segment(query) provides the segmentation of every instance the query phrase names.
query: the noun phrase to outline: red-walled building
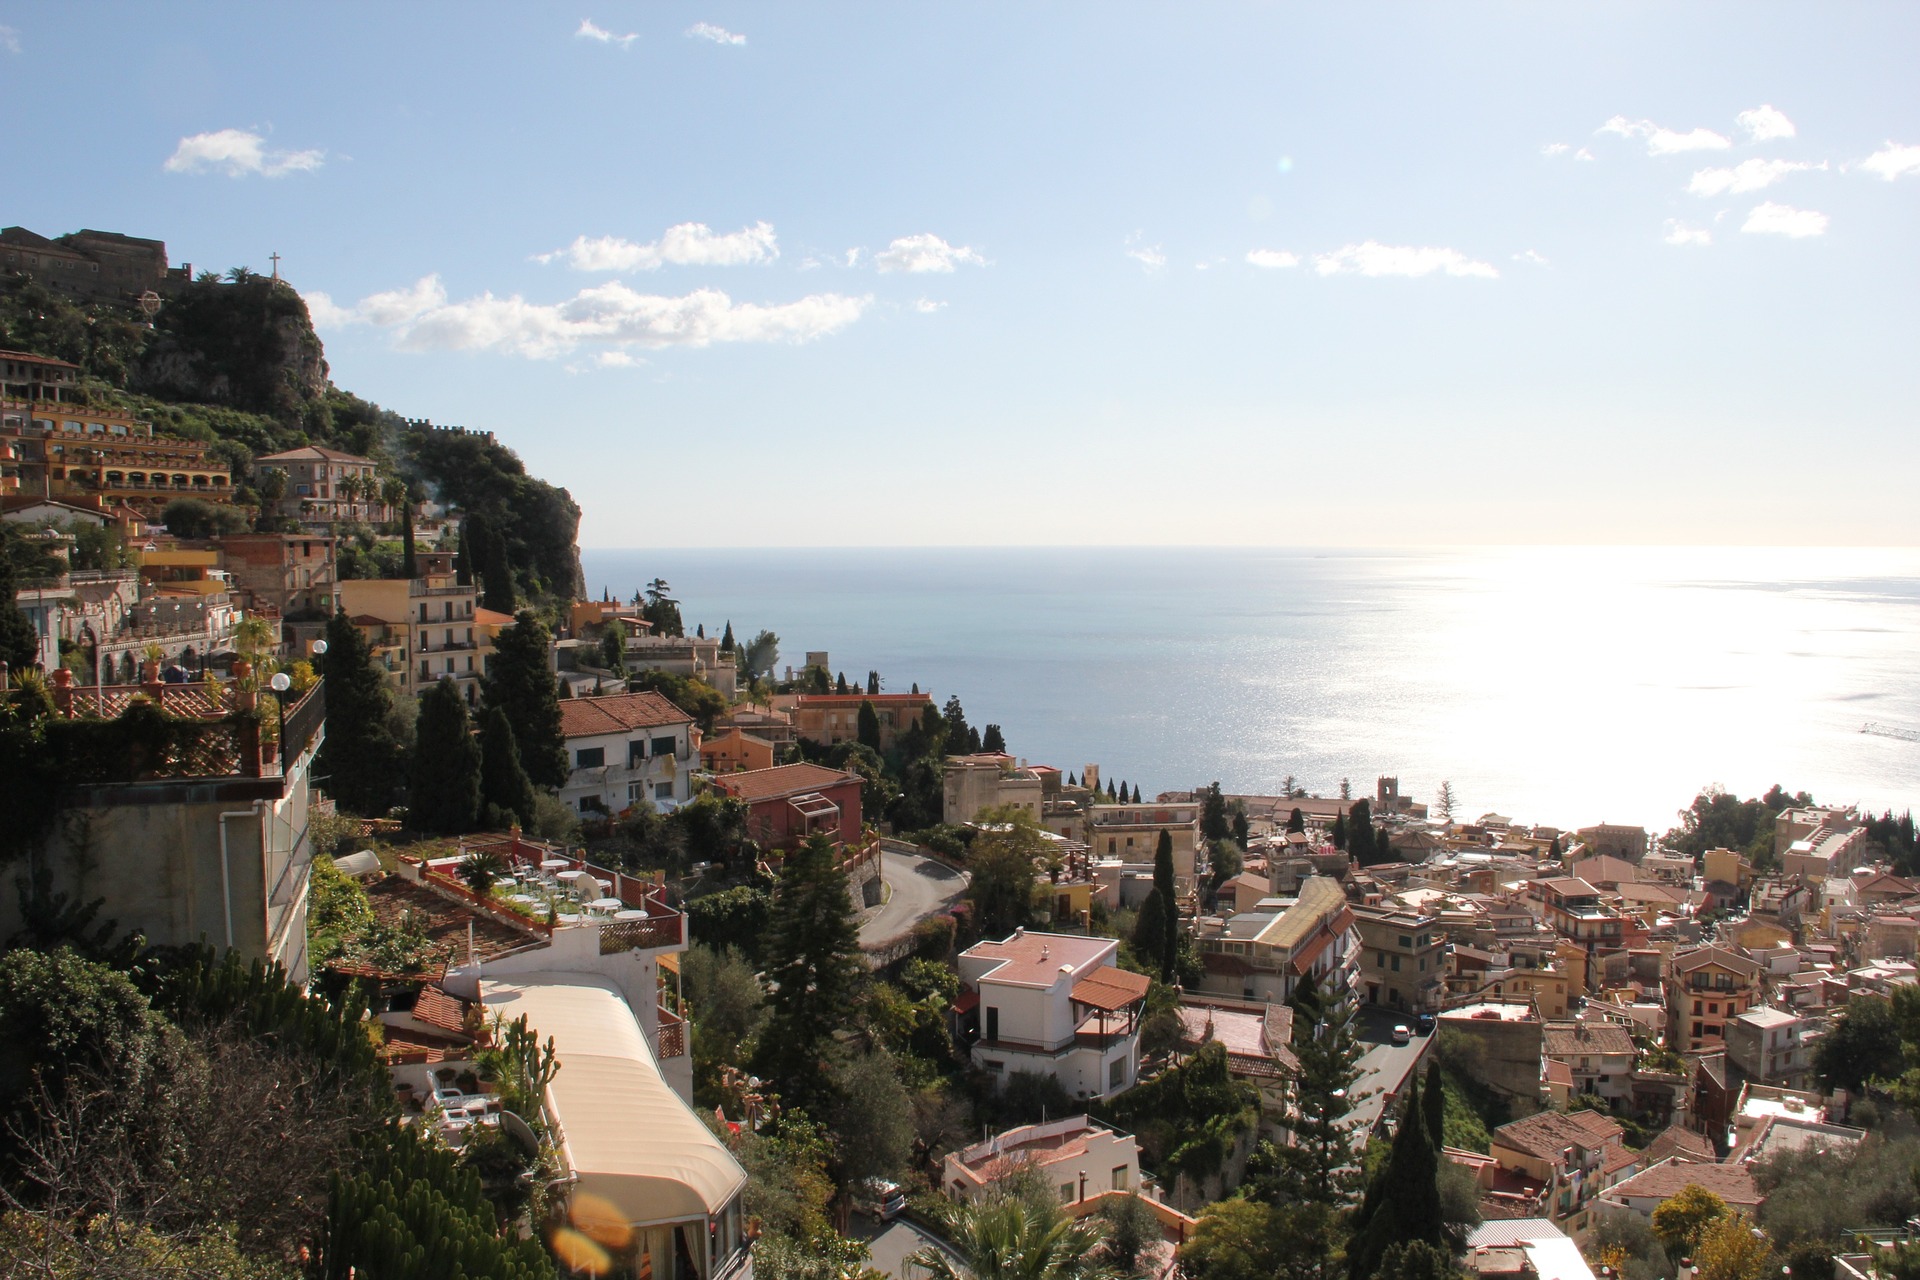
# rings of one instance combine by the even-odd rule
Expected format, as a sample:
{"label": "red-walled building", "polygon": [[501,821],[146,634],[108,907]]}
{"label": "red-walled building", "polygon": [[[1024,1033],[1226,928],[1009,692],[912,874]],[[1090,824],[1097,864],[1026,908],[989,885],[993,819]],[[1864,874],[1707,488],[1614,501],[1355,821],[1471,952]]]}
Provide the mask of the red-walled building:
{"label": "red-walled building", "polygon": [[861,779],[856,774],[812,764],[802,763],[716,776],[713,780],[714,789],[745,801],[750,807],[749,834],[766,849],[784,851],[794,849],[815,832],[826,832],[837,844],[859,847],[862,833]]}

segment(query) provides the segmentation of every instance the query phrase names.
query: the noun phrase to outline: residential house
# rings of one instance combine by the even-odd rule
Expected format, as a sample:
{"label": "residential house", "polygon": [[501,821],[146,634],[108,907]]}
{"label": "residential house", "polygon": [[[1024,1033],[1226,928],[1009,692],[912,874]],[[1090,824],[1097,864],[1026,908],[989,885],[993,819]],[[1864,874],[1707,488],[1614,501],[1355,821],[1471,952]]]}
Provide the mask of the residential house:
{"label": "residential house", "polygon": [[386,522],[396,517],[381,495],[377,464],[372,459],[326,447],[309,445],[255,458],[250,474],[257,489],[270,471],[280,473],[284,487],[281,496],[272,506],[277,514],[311,524],[328,525],[341,521]]}
{"label": "residential house", "polygon": [[1544,1024],[1542,1050],[1545,1060],[1565,1064],[1574,1094],[1593,1095],[1624,1107],[1632,1098],[1632,1074],[1638,1052],[1630,1030],[1616,1023],[1600,1021],[1549,1021]]}
{"label": "residential house", "polygon": [[1602,1195],[1607,1208],[1632,1212],[1650,1221],[1655,1209],[1689,1186],[1698,1186],[1718,1196],[1731,1210],[1752,1216],[1764,1198],[1745,1164],[1698,1161],[1675,1155],[1615,1184]]}
{"label": "residential house", "polygon": [[749,806],[749,834],[764,848],[771,851],[791,851],[813,834],[824,833],[842,848],[858,847],[863,840],[862,781],[857,774],[813,764],[801,763],[715,776],[713,789],[742,800]]}
{"label": "residential house", "polygon": [[339,605],[335,538],[304,534],[248,533],[227,535],[213,541],[224,557],[226,570],[249,615],[262,614],[286,622],[305,620],[323,622],[333,616]]}
{"label": "residential house", "polygon": [[1197,850],[1200,843],[1199,826],[1200,804],[1154,801],[1136,804],[1093,803],[1087,809],[1086,841],[1095,857],[1120,859],[1125,864],[1151,866],[1155,863],[1160,838],[1164,833],[1171,839],[1176,891],[1183,898],[1194,889]]}
{"label": "residential house", "polygon": [[775,750],[776,758],[794,743],[797,737],[790,712],[759,704],[743,703],[733,707],[714,720],[714,733],[736,728],[749,735],[771,743]]}
{"label": "residential house", "polygon": [[471,706],[478,704],[493,653],[500,615],[479,609],[479,587],[459,583],[454,573],[444,573],[412,579],[356,579],[339,583],[340,605],[379,653],[396,658],[400,671],[398,687],[403,694],[417,695],[441,679],[452,680]]}
{"label": "residential house", "polygon": [[1502,1170],[1521,1176],[1538,1187],[1538,1202],[1544,1215],[1579,1240],[1591,1225],[1589,1210],[1594,1200],[1637,1165],[1638,1156],[1624,1146],[1622,1127],[1596,1111],[1583,1110],[1566,1113],[1546,1111],[1498,1127],[1491,1136],[1489,1153]]}
{"label": "residential house", "polygon": [[1259,910],[1202,926],[1196,942],[1204,972],[1199,989],[1208,993],[1281,1004],[1290,1002],[1301,979],[1311,972],[1323,997],[1342,1002],[1353,999],[1358,992],[1360,943],[1354,915],[1337,880],[1327,877],[1311,877],[1302,884],[1300,894],[1274,911]]}
{"label": "residential house", "polygon": [[1431,914],[1392,906],[1354,904],[1351,908],[1359,943],[1359,990],[1366,1003],[1416,1013],[1437,1011],[1444,1001],[1447,940]]}
{"label": "residential house", "polygon": [[713,773],[728,773],[772,768],[775,761],[775,749],[773,743],[734,727],[715,737],[703,738],[700,749],[702,767]]}
{"label": "residential house", "polygon": [[943,822],[957,825],[973,821],[984,809],[1012,806],[1029,814],[1037,824],[1041,821],[1045,789],[1040,772],[1022,766],[1014,757],[1001,753],[985,753],[973,755],[948,755],[943,772]]}
{"label": "residential house", "polygon": [[570,772],[559,796],[568,807],[583,813],[608,815],[646,806],[669,811],[692,799],[692,772],[697,754],[697,736],[692,717],[658,693],[642,692],[561,700],[559,707]]}
{"label": "residential house", "polygon": [[942,1163],[941,1188],[950,1199],[960,1202],[978,1201],[1002,1179],[1021,1169],[1031,1170],[1056,1192],[1062,1204],[1072,1204],[1109,1191],[1138,1192],[1142,1183],[1137,1139],[1083,1115],[1019,1127],[988,1137],[983,1141],[947,1154]]}
{"label": "residential house", "polygon": [[1185,994],[1176,1009],[1181,1023],[1181,1049],[1193,1053],[1209,1043],[1221,1043],[1227,1054],[1230,1075],[1254,1086],[1260,1092],[1263,1136],[1275,1141],[1283,1141],[1290,1111],[1291,1086],[1300,1066],[1292,1047],[1293,1011],[1289,1006]]}
{"label": "residential house", "polygon": [[871,703],[878,721],[880,750],[884,753],[895,748],[901,735],[920,723],[927,712],[937,710],[931,695],[915,693],[806,694],[795,697],[792,714],[797,736],[829,745],[858,740],[858,714],[862,703]]}
{"label": "residential house", "polygon": [[1751,1008],[1724,1023],[1724,1035],[1728,1059],[1751,1079],[1760,1083],[1794,1089],[1804,1088],[1812,1081],[1813,1049],[1805,1038],[1807,1020],[1795,1013],[1763,1005]]}
{"label": "residential house", "polygon": [[957,1008],[973,1062],[1001,1088],[1014,1071],[1026,1071],[1051,1076],[1076,1098],[1099,1098],[1122,1092],[1134,1083],[1138,1068],[1139,1019],[1150,981],[1144,976],[1116,968],[1117,940],[1019,930],[1005,940],[979,942],[959,955],[958,966],[964,992]]}
{"label": "residential house", "polygon": [[1669,963],[1664,986],[1669,1014],[1669,1048],[1684,1054],[1703,1047],[1716,1047],[1723,1043],[1726,1023],[1759,1002],[1761,965],[1743,955],[1718,946],[1706,945],[1674,953]]}

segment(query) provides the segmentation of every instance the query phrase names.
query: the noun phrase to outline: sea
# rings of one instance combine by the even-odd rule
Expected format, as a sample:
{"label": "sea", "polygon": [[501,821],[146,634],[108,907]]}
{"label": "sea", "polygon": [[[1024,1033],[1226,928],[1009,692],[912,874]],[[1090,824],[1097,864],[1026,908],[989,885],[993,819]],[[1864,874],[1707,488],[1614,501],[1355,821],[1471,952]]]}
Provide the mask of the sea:
{"label": "sea", "polygon": [[1150,795],[1218,783],[1229,793],[1277,794],[1288,778],[1315,795],[1373,795],[1379,776],[1397,777],[1401,794],[1431,803],[1449,781],[1460,819],[1489,813],[1568,829],[1606,820],[1665,832],[1697,793],[1712,786],[1750,797],[1777,783],[1817,799],[1897,812],[1920,807],[1920,550],[1904,549],[1631,547],[1361,550],[1163,548],[593,549],[582,552],[589,593],[629,599],[654,577],[668,581],[689,629],[778,634],[781,670],[820,650],[853,683],[878,670],[885,690],[959,697],[971,725],[999,724],[1013,755],[1078,773],[1088,763]]}

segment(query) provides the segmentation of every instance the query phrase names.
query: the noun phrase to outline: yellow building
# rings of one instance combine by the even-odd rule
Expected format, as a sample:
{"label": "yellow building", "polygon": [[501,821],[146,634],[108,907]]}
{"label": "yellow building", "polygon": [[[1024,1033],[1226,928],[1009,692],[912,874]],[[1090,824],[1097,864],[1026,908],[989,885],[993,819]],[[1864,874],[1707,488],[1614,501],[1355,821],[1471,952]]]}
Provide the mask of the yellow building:
{"label": "yellow building", "polygon": [[439,679],[451,679],[472,705],[477,703],[499,629],[513,621],[504,614],[479,609],[477,587],[458,584],[451,574],[418,579],[347,580],[338,584],[341,606],[358,629],[382,652],[390,670],[396,661],[399,668],[397,686],[402,693],[417,694]]}

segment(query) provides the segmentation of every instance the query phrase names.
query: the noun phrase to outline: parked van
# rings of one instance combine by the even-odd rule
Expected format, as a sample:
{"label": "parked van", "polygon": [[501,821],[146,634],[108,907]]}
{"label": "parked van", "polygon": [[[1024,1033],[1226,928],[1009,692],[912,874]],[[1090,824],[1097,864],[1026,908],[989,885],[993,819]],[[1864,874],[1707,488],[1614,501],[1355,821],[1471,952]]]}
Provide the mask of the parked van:
{"label": "parked van", "polygon": [[905,1190],[898,1184],[881,1178],[868,1178],[856,1187],[854,1202],[855,1208],[882,1222],[889,1222],[903,1212],[906,1205]]}

